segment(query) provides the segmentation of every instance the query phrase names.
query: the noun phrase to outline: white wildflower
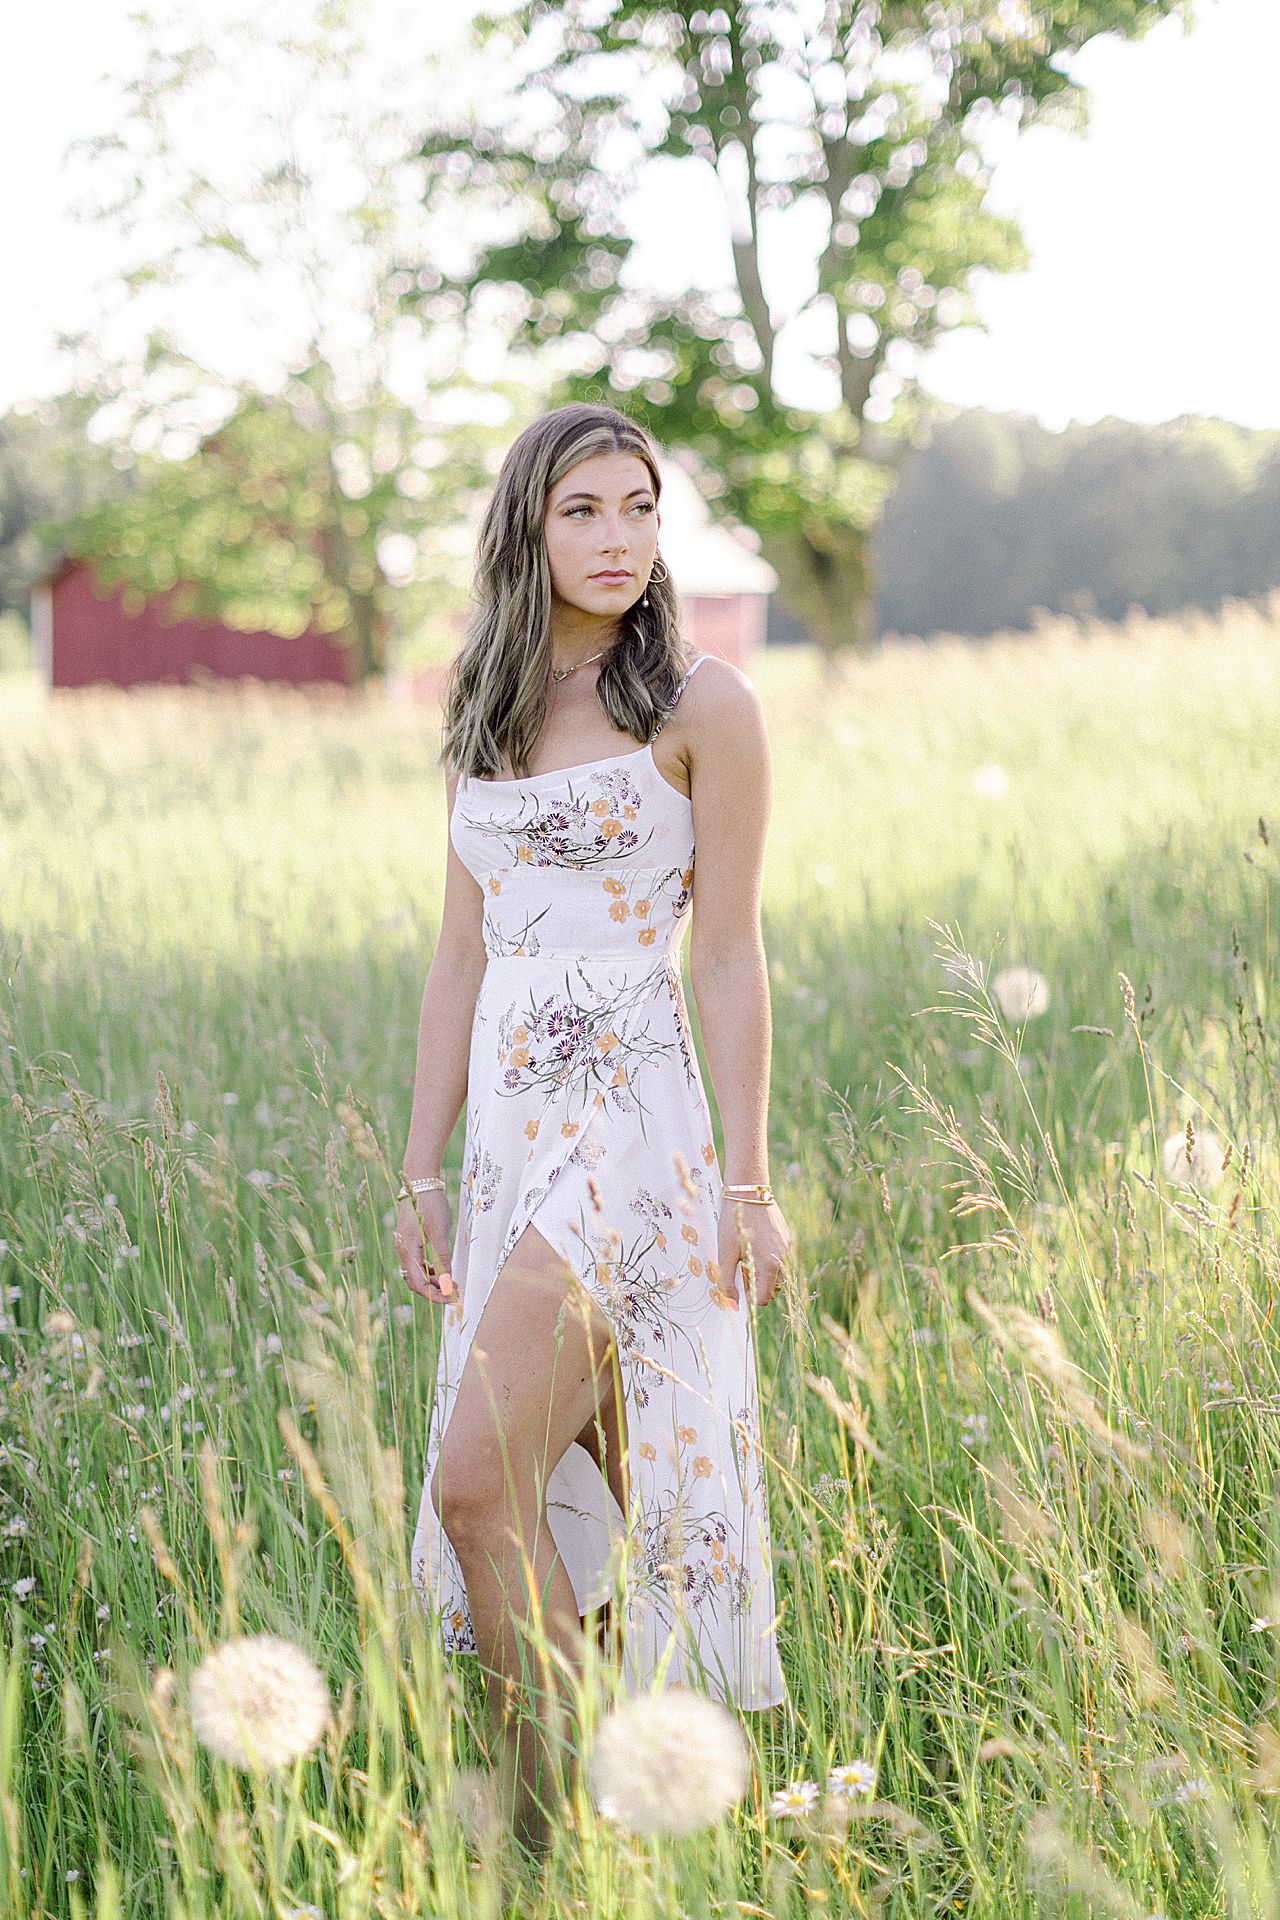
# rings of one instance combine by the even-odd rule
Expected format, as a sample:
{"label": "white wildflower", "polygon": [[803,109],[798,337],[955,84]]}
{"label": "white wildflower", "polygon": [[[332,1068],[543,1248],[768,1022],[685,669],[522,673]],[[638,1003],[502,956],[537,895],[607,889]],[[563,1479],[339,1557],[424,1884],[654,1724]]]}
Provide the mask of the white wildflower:
{"label": "white wildflower", "polygon": [[602,1815],[631,1832],[686,1835],[711,1825],[744,1796],[749,1778],[749,1753],[740,1723],[721,1703],[681,1686],[673,1686],[617,1704],[604,1716],[594,1742],[589,1771],[592,1794]]}
{"label": "white wildflower", "polygon": [[837,1797],[842,1796],[869,1798],[874,1794],[876,1783],[876,1769],[867,1761],[859,1760],[837,1766],[830,1771],[827,1782],[828,1793]]}
{"label": "white wildflower", "polygon": [[282,1766],[315,1749],[330,1722],[330,1699],[322,1673],[308,1655],[291,1641],[274,1634],[238,1637],[213,1651],[197,1668],[190,1681],[190,1702],[193,1731],[206,1747],[233,1766],[269,1770]]}
{"label": "white wildflower", "polygon": [[1001,1013],[1007,1020],[1018,1023],[1042,1015],[1050,1005],[1050,990],[1044,974],[1025,966],[1014,966],[999,970],[992,978],[990,992]]}
{"label": "white wildflower", "polygon": [[775,1790],[770,1799],[768,1811],[772,1818],[790,1818],[801,1817],[811,1812],[818,1798],[819,1788],[815,1782],[805,1779],[791,1781],[785,1788]]}
{"label": "white wildflower", "polygon": [[1211,1796],[1208,1783],[1203,1777],[1194,1776],[1178,1784],[1173,1795],[1174,1800],[1180,1803],[1200,1802],[1207,1801]]}

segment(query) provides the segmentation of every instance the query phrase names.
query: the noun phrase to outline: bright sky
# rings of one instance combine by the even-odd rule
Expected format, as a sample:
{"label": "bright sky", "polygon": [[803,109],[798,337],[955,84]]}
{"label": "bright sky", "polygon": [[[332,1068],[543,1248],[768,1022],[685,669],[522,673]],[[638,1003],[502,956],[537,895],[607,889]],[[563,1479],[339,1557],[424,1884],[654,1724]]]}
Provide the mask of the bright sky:
{"label": "bright sky", "polygon": [[[932,358],[923,375],[930,389],[961,404],[1024,410],[1055,426],[1110,414],[1149,422],[1191,412],[1220,415],[1254,426],[1280,427],[1280,358],[1275,349],[1275,315],[1280,309],[1280,251],[1274,245],[1274,91],[1280,64],[1279,0],[1196,0],[1200,24],[1189,36],[1169,20],[1136,46],[1100,39],[1084,50],[1074,68],[1093,95],[1092,126],[1085,138],[1036,129],[996,156],[995,205],[1019,216],[1034,262],[1026,275],[988,278],[979,304],[991,331],[954,336]],[[60,0],[56,6],[9,9],[0,97],[0,254],[10,291],[0,315],[0,406],[56,386],[55,333],[89,318],[93,280],[113,264],[108,237],[71,220],[61,154],[73,136],[110,127],[113,94],[100,75],[127,70],[134,0]],[[728,262],[711,176],[704,173],[700,202],[688,173],[667,165],[635,199],[630,212],[639,244],[631,279],[714,280]],[[768,265],[767,290],[784,292],[796,279],[781,233]],[[227,0],[185,0],[192,19],[224,14]],[[787,398],[804,402],[803,360],[797,355]],[[369,0],[369,17],[399,17],[397,0]]]}

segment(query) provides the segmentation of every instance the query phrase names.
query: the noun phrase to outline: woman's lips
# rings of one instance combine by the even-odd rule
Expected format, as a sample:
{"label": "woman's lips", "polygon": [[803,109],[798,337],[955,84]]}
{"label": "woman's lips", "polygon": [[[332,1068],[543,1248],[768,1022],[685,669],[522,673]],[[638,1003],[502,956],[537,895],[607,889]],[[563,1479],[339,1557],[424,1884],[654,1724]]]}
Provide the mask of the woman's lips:
{"label": "woman's lips", "polygon": [[606,584],[619,584],[633,576],[626,572],[618,572],[616,573],[601,573],[593,574],[590,578]]}

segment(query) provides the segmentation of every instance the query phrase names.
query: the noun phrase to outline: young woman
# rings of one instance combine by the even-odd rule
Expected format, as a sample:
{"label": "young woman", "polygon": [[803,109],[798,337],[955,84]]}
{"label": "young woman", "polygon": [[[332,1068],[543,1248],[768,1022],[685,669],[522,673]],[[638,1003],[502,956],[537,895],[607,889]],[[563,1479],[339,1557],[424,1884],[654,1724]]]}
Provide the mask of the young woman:
{"label": "young woman", "polygon": [[[446,1309],[413,1560],[414,1586],[438,1623],[446,1652],[478,1652],[496,1719],[522,1673],[540,1674],[526,1619],[536,1599],[546,1639],[580,1672],[589,1617],[618,1594],[627,1689],[685,1681],[747,1711],[783,1703],[751,1315],[777,1291],[792,1237],[767,1184],[771,1020],[759,903],[772,777],[761,701],[747,676],[717,657],[688,658],[658,541],[660,480],[653,442],[617,410],[578,404],[547,412],[508,451],[479,537],[475,612],[451,677],[442,734],[450,828],[443,922],[425,989],[396,1245],[411,1288]],[[547,1729],[561,1742],[568,1691],[529,1737],[506,1725],[502,1773],[517,1831],[536,1842],[546,1833],[534,1783]],[[723,1181],[681,985],[679,947],[694,900],[689,967],[725,1138]],[[465,1097],[468,1105],[456,1240],[439,1167]]]}

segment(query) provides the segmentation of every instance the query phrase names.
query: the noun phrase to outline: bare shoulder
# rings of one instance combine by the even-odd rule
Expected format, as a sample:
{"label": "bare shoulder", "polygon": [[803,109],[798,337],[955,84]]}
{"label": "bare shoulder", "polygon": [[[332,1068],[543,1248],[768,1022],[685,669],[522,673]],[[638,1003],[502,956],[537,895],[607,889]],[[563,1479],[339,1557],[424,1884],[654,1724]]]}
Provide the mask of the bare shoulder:
{"label": "bare shoulder", "polygon": [[703,654],[697,671],[689,680],[678,707],[683,710],[686,736],[699,754],[719,746],[738,747],[764,743],[767,737],[763,702],[754,681],[737,666],[717,655]]}

